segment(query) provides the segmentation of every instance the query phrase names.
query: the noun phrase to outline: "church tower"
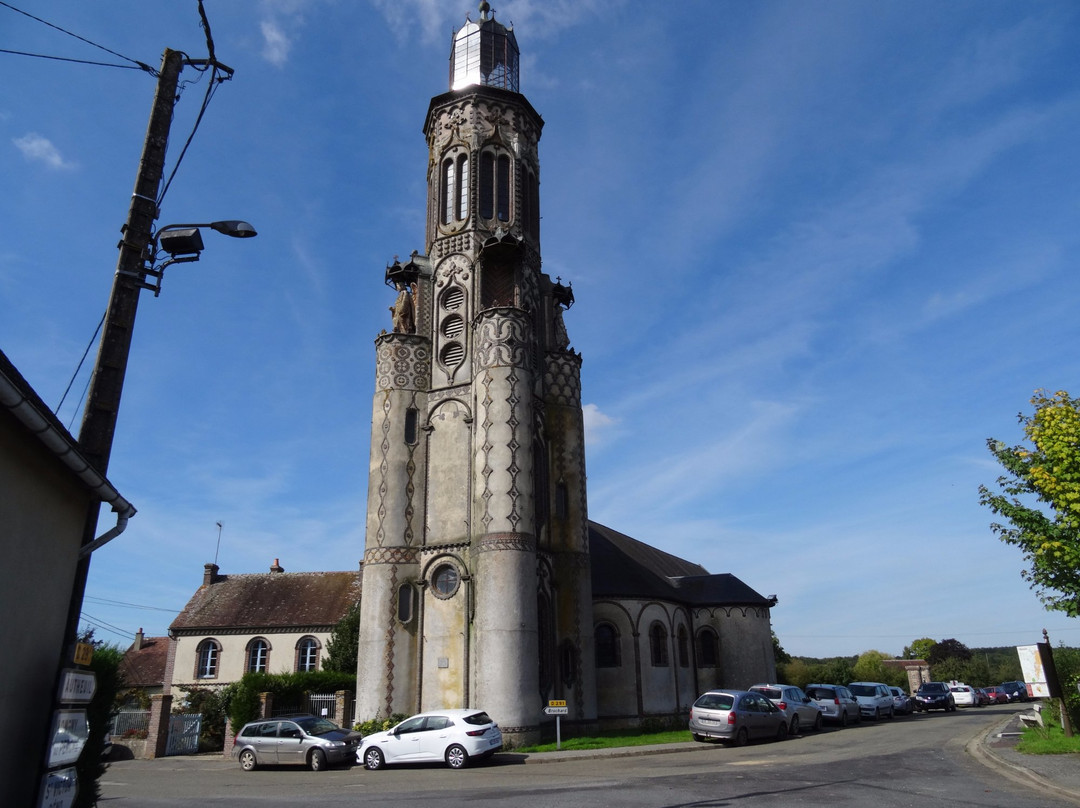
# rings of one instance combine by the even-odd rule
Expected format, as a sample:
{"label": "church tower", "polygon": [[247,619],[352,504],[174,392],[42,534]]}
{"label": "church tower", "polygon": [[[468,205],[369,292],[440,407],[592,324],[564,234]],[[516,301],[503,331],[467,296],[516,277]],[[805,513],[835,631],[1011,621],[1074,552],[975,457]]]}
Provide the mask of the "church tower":
{"label": "church tower", "polygon": [[562,315],[575,302],[571,288],[541,272],[538,146],[543,122],[519,88],[519,50],[513,29],[496,20],[487,2],[479,3],[479,21],[468,20],[452,37],[449,91],[432,98],[423,129],[429,147],[426,252],[388,266],[385,279],[396,291],[391,331],[376,338],[376,385],[373,408],[358,670],[357,721],[436,708],[477,707],[489,712],[513,743],[538,737],[548,699],[566,699],[569,722],[596,721],[595,667],[579,356],[570,346]]}

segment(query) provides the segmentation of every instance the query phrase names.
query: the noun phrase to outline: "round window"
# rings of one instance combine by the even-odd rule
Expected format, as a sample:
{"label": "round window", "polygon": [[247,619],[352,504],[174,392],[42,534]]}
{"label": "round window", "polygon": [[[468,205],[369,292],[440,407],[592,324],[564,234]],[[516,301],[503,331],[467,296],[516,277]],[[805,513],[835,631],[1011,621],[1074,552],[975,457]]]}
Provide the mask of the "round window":
{"label": "round window", "polygon": [[443,564],[435,570],[432,579],[433,586],[436,592],[440,595],[446,597],[453,595],[458,587],[460,579],[457,568],[451,564]]}

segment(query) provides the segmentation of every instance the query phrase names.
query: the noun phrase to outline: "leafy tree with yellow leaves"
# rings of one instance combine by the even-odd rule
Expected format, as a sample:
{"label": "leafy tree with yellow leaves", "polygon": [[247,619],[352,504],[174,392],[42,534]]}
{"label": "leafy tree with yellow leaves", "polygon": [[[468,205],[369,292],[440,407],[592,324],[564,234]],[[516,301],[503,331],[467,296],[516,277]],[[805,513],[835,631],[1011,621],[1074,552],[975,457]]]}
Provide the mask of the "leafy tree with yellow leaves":
{"label": "leafy tree with yellow leaves", "polygon": [[1075,399],[1063,390],[1051,395],[1039,389],[1031,400],[1035,410],[1031,416],[1020,413],[1018,417],[1029,445],[1009,446],[995,439],[988,439],[988,448],[1007,473],[997,479],[1001,494],[980,485],[980,502],[1005,519],[1009,524],[994,523],[990,527],[1002,541],[1020,548],[1030,568],[1022,571],[1021,576],[1030,583],[1047,609],[1064,612],[1072,617],[1080,616],[1080,399]]}

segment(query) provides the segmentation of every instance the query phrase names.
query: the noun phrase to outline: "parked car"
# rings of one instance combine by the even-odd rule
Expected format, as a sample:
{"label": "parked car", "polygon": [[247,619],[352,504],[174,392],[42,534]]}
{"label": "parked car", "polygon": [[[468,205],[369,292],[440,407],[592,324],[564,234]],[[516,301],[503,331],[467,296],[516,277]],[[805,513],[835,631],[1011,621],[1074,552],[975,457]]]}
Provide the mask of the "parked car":
{"label": "parked car", "polygon": [[818,707],[821,711],[823,720],[838,723],[842,726],[846,726],[850,722],[861,722],[861,712],[858,702],[848,688],[840,685],[818,684],[808,684],[804,690],[807,695]]}
{"label": "parked car", "polygon": [[992,686],[983,689],[989,697],[991,704],[1005,704],[1009,702],[1009,697],[999,686]]}
{"label": "parked car", "polygon": [[798,734],[801,728],[807,726],[811,727],[816,731],[820,731],[822,724],[822,711],[807,695],[801,688],[795,686],[778,684],[759,684],[749,687],[750,691],[759,692],[764,695],[785,714],[789,725],[789,734],[794,735]]}
{"label": "parked car", "polygon": [[783,740],[787,737],[789,724],[786,715],[762,693],[738,690],[711,690],[701,695],[690,708],[689,729],[695,741],[715,739],[737,746],[743,746],[750,740],[760,738]]}
{"label": "parked car", "polygon": [[365,736],[355,758],[370,770],[377,770],[388,764],[423,762],[443,762],[452,769],[464,769],[471,761],[487,759],[504,746],[501,730],[485,711],[474,709],[449,709],[422,713],[408,718],[391,729]]}
{"label": "parked car", "polygon": [[990,705],[992,702],[989,696],[984,688],[976,688],[974,690],[976,696],[977,704],[980,707]]}
{"label": "parked car", "polygon": [[956,707],[972,707],[977,706],[977,697],[972,687],[959,683],[949,687]]}
{"label": "parked car", "polygon": [[914,712],[914,702],[900,687],[890,686],[889,689],[893,697],[894,714],[909,715]]}
{"label": "parked car", "polygon": [[879,720],[882,716],[886,716],[890,719],[894,718],[895,712],[894,708],[893,695],[888,686],[879,682],[856,682],[848,684],[848,688],[858,701],[862,716]]}
{"label": "parked car", "polygon": [[235,738],[232,753],[244,771],[251,771],[260,766],[269,765],[306,765],[313,771],[322,771],[330,765],[352,762],[362,738],[360,733],[344,729],[326,719],[309,715],[301,715],[253,721],[244,725]]}
{"label": "parked car", "polygon": [[923,711],[938,709],[948,712],[956,710],[955,702],[949,685],[943,682],[924,682],[918,689],[916,693],[916,709]]}
{"label": "parked car", "polygon": [[1008,696],[1009,702],[1025,702],[1029,700],[1027,687],[1025,683],[1020,681],[1009,681],[1001,683],[1000,687],[1004,693]]}

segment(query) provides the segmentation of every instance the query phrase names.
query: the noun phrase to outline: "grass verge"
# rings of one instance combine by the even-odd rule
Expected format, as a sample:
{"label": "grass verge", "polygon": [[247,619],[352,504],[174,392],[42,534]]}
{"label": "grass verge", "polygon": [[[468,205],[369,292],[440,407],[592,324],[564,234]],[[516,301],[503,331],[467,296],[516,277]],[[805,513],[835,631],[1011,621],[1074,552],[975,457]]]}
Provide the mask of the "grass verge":
{"label": "grass verge", "polygon": [[1043,716],[1047,725],[1043,727],[1026,727],[1021,738],[1016,745],[1016,750],[1025,754],[1043,755],[1072,754],[1080,753],[1080,735],[1074,726],[1074,737],[1066,737],[1059,722],[1054,707],[1043,710]]}
{"label": "grass verge", "polygon": [[[685,730],[637,734],[616,734],[562,739],[561,750],[583,750],[674,743],[691,741],[690,733]],[[556,751],[556,743],[551,743],[515,748],[514,752],[532,753]]]}

